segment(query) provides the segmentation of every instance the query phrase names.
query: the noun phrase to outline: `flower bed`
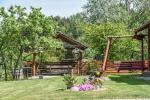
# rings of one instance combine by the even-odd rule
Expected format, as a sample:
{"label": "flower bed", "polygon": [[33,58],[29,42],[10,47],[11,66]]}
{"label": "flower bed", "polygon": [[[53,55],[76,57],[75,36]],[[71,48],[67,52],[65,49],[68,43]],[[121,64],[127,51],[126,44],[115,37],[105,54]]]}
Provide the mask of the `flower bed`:
{"label": "flower bed", "polygon": [[66,83],[67,87],[67,89],[69,89],[73,91],[87,91],[94,90],[98,90],[102,87],[104,79],[102,78],[102,74],[104,73],[101,72],[96,72],[92,73],[88,76],[90,77],[85,78],[83,83],[79,85],[73,85],[78,81],[75,79],[76,78],[70,75],[65,75],[64,78],[64,82]]}
{"label": "flower bed", "polygon": [[102,74],[98,73],[100,72],[95,72],[93,75],[93,73],[87,78],[85,78],[83,84],[71,87],[71,90],[74,91],[87,91],[94,90],[98,90],[102,87],[104,80],[102,77]]}
{"label": "flower bed", "polygon": [[95,85],[89,84],[82,84],[78,86],[75,86],[71,87],[71,90],[74,91],[85,91],[94,90],[96,88]]}

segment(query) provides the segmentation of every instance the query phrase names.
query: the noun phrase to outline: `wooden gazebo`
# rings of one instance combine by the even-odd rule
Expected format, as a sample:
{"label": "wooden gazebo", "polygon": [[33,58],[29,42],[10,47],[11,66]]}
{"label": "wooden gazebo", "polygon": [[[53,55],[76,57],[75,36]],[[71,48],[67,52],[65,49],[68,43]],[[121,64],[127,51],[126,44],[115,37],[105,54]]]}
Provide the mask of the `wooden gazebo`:
{"label": "wooden gazebo", "polygon": [[[88,48],[87,46],[83,44],[69,36],[65,35],[64,33],[58,32],[57,36],[55,37],[58,39],[59,39],[63,42],[65,43],[63,44],[68,44],[71,46],[65,46],[66,51],[67,49],[68,55],[69,55],[73,53],[73,50],[78,49],[79,51],[79,55],[78,59],[76,59],[78,63],[77,68],[77,74],[81,73],[80,72],[80,68],[82,64],[82,57],[83,59],[82,51],[83,51]],[[69,58],[69,59],[71,58],[67,56],[66,60],[67,59]]]}
{"label": "wooden gazebo", "polygon": [[[77,71],[78,69],[77,73],[79,74],[80,69],[79,71],[80,66],[82,63],[82,51],[83,51],[88,47],[83,44],[79,42],[71,37],[70,37],[63,33],[59,32],[58,32],[56,36],[54,38],[61,40],[64,44],[64,48],[68,51],[67,52],[65,59],[63,61],[55,62],[42,62],[42,66],[44,64],[47,66],[58,66],[60,67],[62,64],[62,66],[67,65],[71,65],[73,63],[74,65],[75,60],[74,62],[75,58],[74,60],[73,56],[66,56],[69,55],[73,55],[73,51],[74,49],[78,49],[79,51],[79,56],[77,60],[78,64],[79,63],[77,67]],[[37,69],[35,61],[36,53],[33,53],[32,69],[33,69],[32,71],[34,77],[37,73]],[[57,69],[63,69],[63,68],[59,68],[57,67]],[[66,45],[67,43],[67,47]]]}

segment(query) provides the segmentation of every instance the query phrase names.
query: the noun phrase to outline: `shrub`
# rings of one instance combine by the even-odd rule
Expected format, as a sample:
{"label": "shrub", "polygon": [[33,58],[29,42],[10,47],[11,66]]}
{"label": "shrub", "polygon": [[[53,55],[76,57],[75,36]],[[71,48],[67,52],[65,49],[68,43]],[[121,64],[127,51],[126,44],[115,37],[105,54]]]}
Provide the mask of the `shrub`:
{"label": "shrub", "polygon": [[103,78],[102,80],[103,73],[102,69],[101,71],[97,71],[91,72],[88,78],[86,79],[85,79],[84,83],[87,83],[92,84],[99,87],[102,87],[103,83]]}
{"label": "shrub", "polygon": [[64,74],[63,80],[67,87],[67,89],[70,89],[73,85],[74,87],[74,85],[77,81],[77,80],[74,76],[67,74],[65,76]]}
{"label": "shrub", "polygon": [[98,71],[96,64],[94,63],[88,62],[88,68],[87,73],[88,75],[91,74],[91,73],[96,71],[97,69]]}

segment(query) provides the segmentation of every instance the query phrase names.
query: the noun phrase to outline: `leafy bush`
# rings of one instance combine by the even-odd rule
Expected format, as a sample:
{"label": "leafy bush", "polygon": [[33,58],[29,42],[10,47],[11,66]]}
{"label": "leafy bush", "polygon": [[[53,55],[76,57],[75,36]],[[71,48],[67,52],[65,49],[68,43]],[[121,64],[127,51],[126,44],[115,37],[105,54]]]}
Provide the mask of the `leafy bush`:
{"label": "leafy bush", "polygon": [[84,85],[86,83],[96,85],[94,86],[102,87],[103,83],[103,81],[102,77],[104,73],[102,72],[104,71],[93,71],[95,72],[91,72],[88,78],[84,79]]}
{"label": "leafy bush", "polygon": [[97,71],[98,69],[96,64],[91,62],[88,62],[88,69],[87,73],[88,75],[92,73],[93,72]]}
{"label": "leafy bush", "polygon": [[[3,69],[0,69],[0,81],[2,81],[6,80],[5,77],[5,73]],[[12,72],[11,71],[7,69],[7,81],[9,81],[13,80]]]}
{"label": "leafy bush", "polygon": [[77,81],[75,77],[71,75],[67,74],[65,76],[64,74],[63,80],[65,83],[67,87],[67,89],[70,89]]}

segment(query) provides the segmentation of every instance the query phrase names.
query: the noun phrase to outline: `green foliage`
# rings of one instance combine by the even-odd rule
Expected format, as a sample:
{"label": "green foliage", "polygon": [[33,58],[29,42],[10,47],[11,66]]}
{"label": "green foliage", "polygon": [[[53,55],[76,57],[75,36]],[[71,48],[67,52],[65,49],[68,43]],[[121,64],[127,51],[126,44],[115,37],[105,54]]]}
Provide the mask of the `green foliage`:
{"label": "green foliage", "polygon": [[142,23],[149,20],[150,19],[149,14],[150,16],[149,10],[150,12],[149,4],[150,6],[150,1],[146,0],[88,0],[87,4],[84,7],[84,11],[86,15],[85,15],[87,20],[92,23],[98,23],[113,22],[115,23],[122,22],[130,28],[130,29],[133,28],[137,27]]}
{"label": "green foliage", "polygon": [[[87,44],[89,48],[86,51],[84,56],[90,58],[94,58],[96,54],[100,56],[104,55],[107,43],[107,36],[110,35],[120,36],[123,35],[131,35],[135,33],[132,33],[133,29],[144,23],[150,19],[150,11],[149,4],[150,6],[150,1],[146,0],[87,0],[87,4],[83,6],[83,12],[77,14],[69,17],[67,18],[54,17],[54,19],[58,22],[59,30],[72,36],[83,42]],[[136,41],[130,38],[131,39],[114,40],[110,55],[110,59],[113,60],[139,60],[140,58],[140,48],[139,41]],[[146,58],[147,54],[145,54]],[[147,48],[146,45],[145,48]]]}
{"label": "green foliage", "polygon": [[[57,22],[55,21],[50,17],[46,16],[41,12],[41,8],[35,8],[31,7],[31,11],[28,13],[26,12],[26,8],[24,8],[20,6],[12,6],[8,9],[6,9],[2,7],[0,10],[0,56],[0,62],[4,67],[4,68],[8,70],[9,71],[5,72],[5,76],[9,76],[8,72],[12,70],[12,68],[14,68],[21,67],[23,62],[23,56],[25,56],[27,55],[23,52],[34,53],[40,53],[42,52],[49,53],[51,54],[46,56],[49,56],[53,54],[53,56],[54,56],[56,49],[63,50],[63,46],[61,42],[53,38],[56,34]],[[29,58],[30,61],[32,58],[30,54]]]}
{"label": "green foliage", "polygon": [[141,45],[138,44],[141,44],[140,41],[135,40],[130,38],[127,39],[117,40],[113,42],[113,44],[110,52],[111,54],[110,59],[115,60],[126,60],[124,61],[131,60],[141,60]]}
{"label": "green foliage", "polygon": [[125,26],[123,25],[125,24],[118,24],[110,23],[106,23],[104,24],[98,24],[100,25],[92,24],[88,24],[86,25],[82,28],[84,31],[85,32],[84,41],[86,41],[86,42],[92,50],[87,50],[87,54],[92,54],[90,53],[88,52],[92,52],[95,54],[92,56],[96,55],[100,55],[104,54],[107,43],[107,37],[110,35],[118,35],[129,34]]}
{"label": "green foliage", "polygon": [[76,39],[80,38],[80,35],[81,37],[83,32],[81,27],[85,24],[83,23],[84,21],[84,17],[83,13],[78,13],[74,15],[73,15],[68,18],[60,18],[59,16],[53,17],[54,20],[58,22],[58,29],[57,30],[62,32],[70,36],[71,36]]}
{"label": "green foliage", "polygon": [[118,15],[117,12],[118,14],[117,10],[120,9],[116,7],[118,7],[117,3],[118,5],[118,0],[86,0],[88,1],[86,5],[84,7],[87,19],[89,22],[94,23],[109,22],[111,20],[116,19],[117,15]]}
{"label": "green foliage", "polygon": [[64,75],[63,80],[65,83],[67,87],[67,89],[70,89],[77,81],[75,77],[71,75],[67,74],[68,75]]}
{"label": "green foliage", "polygon": [[86,70],[88,70],[87,74],[90,74],[94,72],[99,70],[98,66],[99,67],[100,66],[95,65],[97,64],[95,63],[88,62],[88,69]]}

